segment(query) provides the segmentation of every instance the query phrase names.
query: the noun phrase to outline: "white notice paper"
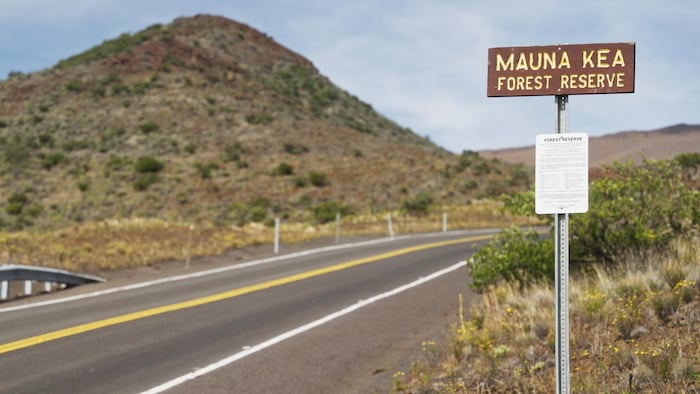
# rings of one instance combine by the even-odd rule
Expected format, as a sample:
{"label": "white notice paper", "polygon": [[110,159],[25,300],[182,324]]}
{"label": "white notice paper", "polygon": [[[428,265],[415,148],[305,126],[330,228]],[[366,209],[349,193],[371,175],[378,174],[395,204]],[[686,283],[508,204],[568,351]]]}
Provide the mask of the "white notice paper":
{"label": "white notice paper", "polygon": [[535,210],[537,214],[583,213],[588,211],[588,135],[584,133],[566,133],[564,134],[545,134],[537,136],[535,170]]}

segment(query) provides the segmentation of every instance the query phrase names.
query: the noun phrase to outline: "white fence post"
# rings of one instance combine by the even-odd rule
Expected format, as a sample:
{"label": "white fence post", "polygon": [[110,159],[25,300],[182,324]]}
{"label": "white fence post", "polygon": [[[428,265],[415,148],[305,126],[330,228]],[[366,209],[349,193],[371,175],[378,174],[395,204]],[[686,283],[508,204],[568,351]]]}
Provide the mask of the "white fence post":
{"label": "white fence post", "polygon": [[394,236],[394,232],[393,227],[391,214],[387,214],[388,227],[389,235],[392,239]]}
{"label": "white fence post", "polygon": [[186,249],[187,248],[186,252],[185,267],[187,269],[189,269],[190,268],[191,252],[192,241],[194,228],[194,224],[190,224],[188,234]]}
{"label": "white fence post", "polygon": [[278,254],[279,252],[279,238],[280,222],[280,218],[276,216],[275,220],[274,239],[274,254]]}
{"label": "white fence post", "polygon": [[335,239],[335,244],[337,244],[339,243],[340,225],[340,214],[338,211],[336,214],[336,220]]}
{"label": "white fence post", "polygon": [[445,212],[443,212],[442,217],[442,230],[443,232],[447,232],[447,213]]}

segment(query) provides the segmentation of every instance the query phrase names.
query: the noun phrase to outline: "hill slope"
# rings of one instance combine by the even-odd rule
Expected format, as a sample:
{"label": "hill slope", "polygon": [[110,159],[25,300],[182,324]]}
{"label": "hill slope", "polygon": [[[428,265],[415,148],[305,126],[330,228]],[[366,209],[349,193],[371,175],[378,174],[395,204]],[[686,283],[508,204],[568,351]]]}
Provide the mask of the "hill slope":
{"label": "hill slope", "polygon": [[15,73],[0,85],[0,229],[54,228],[77,222],[130,217],[158,217],[171,220],[206,221],[223,224],[263,221],[275,215],[307,221],[311,212],[321,204],[347,211],[394,209],[423,191],[436,203],[465,203],[474,197],[497,194],[529,183],[520,166],[510,166],[471,155],[466,161],[376,113],[372,107],[334,85],[308,60],[252,28],[223,17],[200,15],[150,27],[136,34],[126,34],[62,61],[50,69],[26,75]]}
{"label": "hill slope", "polygon": [[[681,153],[687,153],[700,152],[700,125],[693,125],[679,124],[665,128],[647,131],[630,131],[589,138],[589,162],[591,167],[599,167],[603,164],[615,161],[625,162],[631,160],[638,162],[643,158],[660,160],[672,158]],[[534,166],[535,156],[535,146],[523,147],[479,152],[486,158],[496,158],[511,163],[522,163],[528,166]]]}

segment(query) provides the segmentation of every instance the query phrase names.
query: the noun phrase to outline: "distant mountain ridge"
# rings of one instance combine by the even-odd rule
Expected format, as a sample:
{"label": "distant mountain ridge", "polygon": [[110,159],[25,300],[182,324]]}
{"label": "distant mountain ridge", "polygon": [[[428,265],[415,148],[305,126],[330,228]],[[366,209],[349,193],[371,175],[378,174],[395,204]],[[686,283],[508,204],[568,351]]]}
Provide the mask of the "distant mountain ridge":
{"label": "distant mountain ridge", "polygon": [[[681,153],[687,153],[700,152],[700,125],[686,124],[682,123],[662,128],[646,131],[627,131],[596,137],[589,137],[589,166],[596,168],[605,163],[610,163],[614,161],[625,162],[629,160],[638,162],[645,158],[659,160],[670,159]],[[483,151],[479,153],[486,158],[497,158],[509,163],[520,163],[530,166],[534,166],[535,154],[535,147],[533,146]]]}
{"label": "distant mountain ridge", "polygon": [[700,127],[700,125],[693,125],[682,123],[680,123],[675,125],[656,130],[655,131],[666,134],[684,133],[697,131]]}

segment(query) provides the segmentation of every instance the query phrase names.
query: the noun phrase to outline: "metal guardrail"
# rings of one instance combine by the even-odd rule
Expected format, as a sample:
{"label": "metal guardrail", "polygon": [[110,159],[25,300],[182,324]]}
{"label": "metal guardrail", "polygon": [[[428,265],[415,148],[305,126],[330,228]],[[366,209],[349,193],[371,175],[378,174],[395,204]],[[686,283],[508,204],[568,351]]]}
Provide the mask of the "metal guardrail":
{"label": "metal guardrail", "polygon": [[31,283],[35,281],[44,282],[48,284],[57,283],[62,285],[62,287],[71,287],[89,283],[104,282],[104,279],[96,276],[88,275],[62,270],[50,268],[22,265],[10,264],[0,265],[0,300],[4,300],[8,298],[9,281],[25,281],[24,291],[25,295],[31,294]]}

